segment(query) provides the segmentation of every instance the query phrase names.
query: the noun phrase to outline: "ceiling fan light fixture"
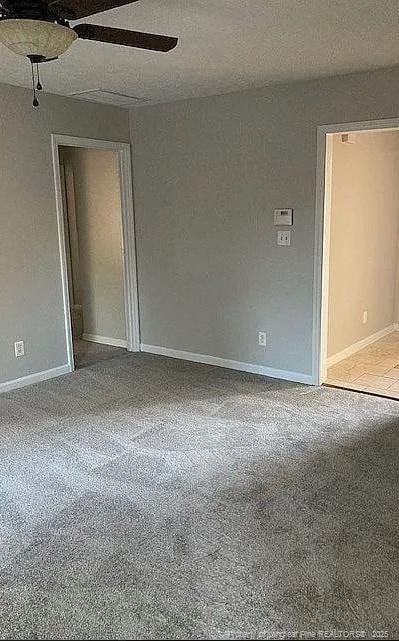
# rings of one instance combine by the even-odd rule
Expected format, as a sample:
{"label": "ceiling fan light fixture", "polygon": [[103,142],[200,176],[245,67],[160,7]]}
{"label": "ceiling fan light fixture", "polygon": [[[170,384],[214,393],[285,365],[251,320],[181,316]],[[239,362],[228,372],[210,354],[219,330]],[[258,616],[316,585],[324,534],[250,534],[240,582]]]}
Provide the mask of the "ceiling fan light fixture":
{"label": "ceiling fan light fixture", "polygon": [[19,55],[27,57],[34,57],[43,60],[55,59],[65,53],[77,38],[77,34],[71,28],[57,23],[39,20],[21,19],[5,19],[0,21],[0,41],[10,50]]}
{"label": "ceiling fan light fixture", "polygon": [[71,28],[68,20],[76,20],[122,6],[131,4],[138,0],[0,0],[0,42],[14,53],[27,58],[30,63],[33,94],[33,107],[39,107],[37,93],[43,90],[39,68],[40,64],[49,62],[57,59],[68,50],[77,38],[92,41],[160,52],[168,52],[175,48],[179,38],[92,24],[79,24]]}

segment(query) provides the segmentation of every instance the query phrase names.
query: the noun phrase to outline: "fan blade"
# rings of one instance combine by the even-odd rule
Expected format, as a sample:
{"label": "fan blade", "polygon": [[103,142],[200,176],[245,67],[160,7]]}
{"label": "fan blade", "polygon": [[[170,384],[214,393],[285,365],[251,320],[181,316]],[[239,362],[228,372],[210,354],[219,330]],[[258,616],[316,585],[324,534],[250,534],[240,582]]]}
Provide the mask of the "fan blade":
{"label": "fan blade", "polygon": [[115,8],[130,4],[139,0],[51,0],[49,3],[50,10],[58,16],[70,20],[78,19],[86,17]]}
{"label": "fan blade", "polygon": [[140,32],[113,28],[89,24],[81,24],[74,27],[75,32],[78,34],[79,38],[86,39],[120,45],[145,49],[162,52],[167,52],[177,46],[178,39],[174,37],[152,34]]}

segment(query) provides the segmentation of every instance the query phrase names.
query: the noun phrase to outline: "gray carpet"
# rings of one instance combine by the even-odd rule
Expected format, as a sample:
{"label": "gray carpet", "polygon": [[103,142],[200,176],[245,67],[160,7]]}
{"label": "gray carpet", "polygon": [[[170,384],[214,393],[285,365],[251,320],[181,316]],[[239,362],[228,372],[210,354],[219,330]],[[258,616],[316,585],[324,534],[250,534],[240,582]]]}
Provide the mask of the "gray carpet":
{"label": "gray carpet", "polygon": [[86,368],[68,376],[0,396],[1,489],[0,604],[0,639],[245,639],[290,638],[320,631],[352,631],[346,638],[355,638],[356,632],[380,630],[390,638],[399,638],[398,509],[398,402],[334,389],[309,387],[146,355],[124,355]]}

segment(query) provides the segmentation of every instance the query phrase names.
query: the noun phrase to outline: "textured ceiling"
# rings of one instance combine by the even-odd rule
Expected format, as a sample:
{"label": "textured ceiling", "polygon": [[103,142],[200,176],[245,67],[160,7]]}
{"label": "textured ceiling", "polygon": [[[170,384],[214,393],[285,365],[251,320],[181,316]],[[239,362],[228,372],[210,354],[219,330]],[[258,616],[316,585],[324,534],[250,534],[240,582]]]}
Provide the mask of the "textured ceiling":
{"label": "textured ceiling", "polygon": [[[339,74],[399,64],[399,0],[248,0],[142,0],[134,4],[97,15],[88,22],[178,36],[180,40],[178,47],[168,54],[163,54],[83,41],[77,42],[60,61],[45,65],[42,74],[47,91],[64,95],[92,89],[99,89],[138,96],[153,102],[162,102],[191,97],[223,93],[249,87]],[[0,45],[0,82],[30,87],[29,64]]]}

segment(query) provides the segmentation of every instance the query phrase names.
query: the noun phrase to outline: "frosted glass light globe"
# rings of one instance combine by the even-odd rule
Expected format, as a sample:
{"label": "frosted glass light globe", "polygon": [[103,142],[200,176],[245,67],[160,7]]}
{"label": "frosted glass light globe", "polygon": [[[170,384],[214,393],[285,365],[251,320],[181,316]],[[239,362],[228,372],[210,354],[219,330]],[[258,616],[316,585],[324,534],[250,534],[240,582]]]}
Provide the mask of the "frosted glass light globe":
{"label": "frosted glass light globe", "polygon": [[36,20],[22,19],[6,19],[0,21],[0,41],[10,50],[19,55],[27,57],[32,56],[38,56],[44,59],[50,59],[58,57],[67,51],[67,50],[77,38],[77,34],[70,28],[56,23]]}

